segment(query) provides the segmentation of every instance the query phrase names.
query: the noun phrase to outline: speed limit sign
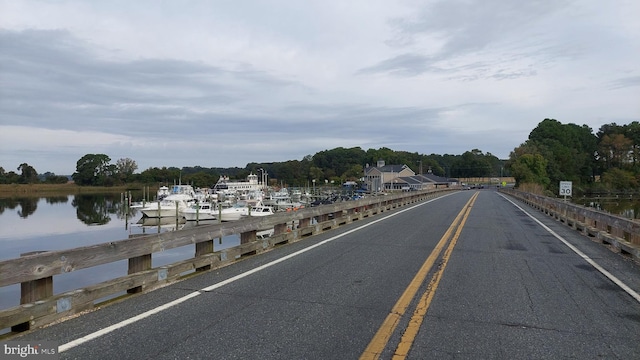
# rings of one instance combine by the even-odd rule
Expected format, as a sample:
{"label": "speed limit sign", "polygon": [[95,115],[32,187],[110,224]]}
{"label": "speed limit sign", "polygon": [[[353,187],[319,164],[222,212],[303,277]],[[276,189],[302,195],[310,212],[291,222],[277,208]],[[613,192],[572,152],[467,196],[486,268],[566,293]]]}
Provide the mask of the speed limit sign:
{"label": "speed limit sign", "polygon": [[559,191],[559,195],[562,196],[572,196],[572,182],[570,181],[560,181]]}

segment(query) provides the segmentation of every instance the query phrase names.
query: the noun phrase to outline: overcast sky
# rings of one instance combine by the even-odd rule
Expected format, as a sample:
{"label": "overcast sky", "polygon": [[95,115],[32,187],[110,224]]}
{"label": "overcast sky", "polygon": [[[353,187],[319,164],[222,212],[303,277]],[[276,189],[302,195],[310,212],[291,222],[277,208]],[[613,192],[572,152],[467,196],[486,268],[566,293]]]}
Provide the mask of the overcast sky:
{"label": "overcast sky", "polygon": [[425,154],[461,154],[474,148],[505,159],[545,117],[591,127],[595,132],[606,123],[627,124],[640,118],[640,2],[636,0],[538,0],[523,1],[503,0],[352,0],[346,1],[316,0],[64,1],[0,0],[0,165],[10,172],[26,161],[40,173],[72,174],[80,157],[90,153],[107,154],[113,161],[131,157],[142,169],[165,166],[244,167],[247,163],[295,160],[335,147],[388,148]]}

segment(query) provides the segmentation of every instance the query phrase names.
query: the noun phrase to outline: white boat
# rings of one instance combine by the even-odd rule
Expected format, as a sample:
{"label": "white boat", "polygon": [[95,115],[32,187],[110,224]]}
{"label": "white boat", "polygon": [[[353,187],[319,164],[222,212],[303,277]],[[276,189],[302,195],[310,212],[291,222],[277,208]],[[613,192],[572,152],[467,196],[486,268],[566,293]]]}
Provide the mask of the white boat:
{"label": "white boat", "polygon": [[225,207],[219,210],[213,210],[216,217],[219,215],[221,220],[225,222],[228,221],[235,221],[239,220],[243,217],[250,216],[263,216],[270,215],[274,213],[273,207],[264,206],[261,202],[250,202],[240,201],[230,207]]}
{"label": "white boat", "polygon": [[171,192],[170,192],[168,187],[166,186],[161,186],[158,190],[156,195],[158,200],[161,200],[165,198],[170,195],[171,195]]}
{"label": "white boat", "polygon": [[[163,200],[165,198],[169,195],[171,194],[168,187],[166,186],[162,186],[157,190],[156,197],[157,201]],[[132,209],[140,209],[146,207],[149,202],[145,203],[144,201],[142,202],[138,202],[132,203],[128,206]]]}
{"label": "white boat", "polygon": [[178,219],[164,218],[155,218],[141,217],[136,224],[143,229],[142,234],[136,234],[128,236],[131,237],[136,237],[141,236],[155,232],[159,233],[162,231],[173,231],[183,229],[186,222],[182,218]]}
{"label": "white boat", "polygon": [[180,212],[185,210],[191,203],[192,200],[185,198],[178,198],[170,196],[159,202],[151,203],[145,207],[140,209],[143,214],[143,216],[152,218],[173,217],[179,216]]}
{"label": "white boat", "polygon": [[190,198],[195,198],[196,196],[196,192],[194,189],[191,185],[186,185],[180,184],[178,185],[173,185],[169,194],[165,199],[170,196],[175,195],[184,195],[192,197]]}
{"label": "white boat", "polygon": [[250,211],[247,215],[252,217],[256,216],[256,217],[272,215],[275,213],[273,207],[269,206],[262,205],[261,204],[259,205],[253,206]]}
{"label": "white boat", "polygon": [[212,220],[216,219],[217,212],[212,204],[207,202],[199,202],[192,204],[187,208],[181,211],[181,215],[188,221],[205,220]]}
{"label": "white boat", "polygon": [[299,202],[295,202],[284,200],[283,200],[276,202],[273,206],[279,211],[289,211],[293,210],[295,211],[301,209],[305,207],[303,203]]}
{"label": "white boat", "polygon": [[263,240],[268,238],[274,235],[274,228],[270,229],[259,231],[256,232],[256,236],[257,240]]}
{"label": "white boat", "polygon": [[173,185],[170,195],[161,200],[147,204],[148,205],[140,209],[144,216],[149,217],[176,217],[182,211],[190,206],[195,200],[195,192],[191,185]]}
{"label": "white boat", "polygon": [[274,209],[270,206],[266,206],[259,202],[240,201],[232,205],[225,202],[212,205],[209,203],[196,203],[181,211],[181,215],[188,221],[196,220],[196,210],[199,220],[209,220],[221,218],[219,219],[224,222],[241,220],[241,218],[249,216],[264,216],[271,215],[275,213]]}
{"label": "white boat", "polygon": [[290,197],[293,202],[300,202],[302,198],[302,194],[301,190],[297,189],[295,189],[291,191],[291,195]]}
{"label": "white boat", "polygon": [[221,176],[217,183],[213,187],[214,192],[223,192],[227,193],[244,192],[257,191],[263,188],[265,184],[260,184],[258,180],[258,176],[252,173],[247,176],[247,181],[231,181],[228,176]]}
{"label": "white boat", "polygon": [[239,202],[234,205],[230,207],[224,207],[216,210],[216,216],[220,215],[220,220],[224,222],[231,221],[235,221],[240,220],[242,216],[246,216],[249,212],[249,208],[245,202]]}
{"label": "white boat", "polygon": [[269,200],[274,202],[282,200],[289,200],[291,199],[291,195],[288,189],[289,188],[281,188],[280,190],[273,192],[270,193],[268,199]]}
{"label": "white boat", "polygon": [[264,199],[264,192],[261,190],[250,190],[252,191],[241,192],[239,195],[240,200],[243,200],[247,202],[262,202]]}

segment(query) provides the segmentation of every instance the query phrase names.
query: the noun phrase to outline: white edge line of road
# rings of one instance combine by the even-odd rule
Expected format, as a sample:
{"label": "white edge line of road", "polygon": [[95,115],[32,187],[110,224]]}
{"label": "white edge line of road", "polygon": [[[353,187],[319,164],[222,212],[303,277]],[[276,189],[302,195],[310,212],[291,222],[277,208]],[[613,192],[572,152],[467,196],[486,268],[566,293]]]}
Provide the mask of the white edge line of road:
{"label": "white edge line of road", "polygon": [[196,291],[150,310],[125,320],[109,326],[59,346],[58,353],[63,352],[87,342],[129,325],[180,304],[205,292],[214,290],[282,262],[347,235],[379,222],[415,208],[451,195],[455,193],[450,193],[398,211],[386,216],[322,241],[298,251],[290,254],[283,257],[227,279]]}
{"label": "white edge line of road", "polygon": [[605,269],[581,251],[567,241],[551,229],[514,202],[501,194],[500,195],[532,219],[547,231],[563,243],[579,256],[591,265],[606,277],[635,299],[636,301],[640,303],[640,294],[639,294],[628,286],[623,282]]}

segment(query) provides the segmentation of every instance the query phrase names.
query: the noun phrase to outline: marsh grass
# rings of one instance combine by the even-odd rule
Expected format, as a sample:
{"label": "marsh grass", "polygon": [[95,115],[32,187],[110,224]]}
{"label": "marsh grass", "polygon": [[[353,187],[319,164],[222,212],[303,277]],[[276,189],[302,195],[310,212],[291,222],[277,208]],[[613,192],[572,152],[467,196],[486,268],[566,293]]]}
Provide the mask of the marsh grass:
{"label": "marsh grass", "polygon": [[[131,184],[119,186],[106,187],[100,186],[80,186],[73,183],[68,183],[64,184],[0,184],[0,197],[11,197],[20,196],[18,197],[57,195],[68,195],[90,193],[115,193],[127,191],[141,190],[144,185],[138,184]],[[157,191],[157,187],[158,186],[149,188],[153,192]]]}

